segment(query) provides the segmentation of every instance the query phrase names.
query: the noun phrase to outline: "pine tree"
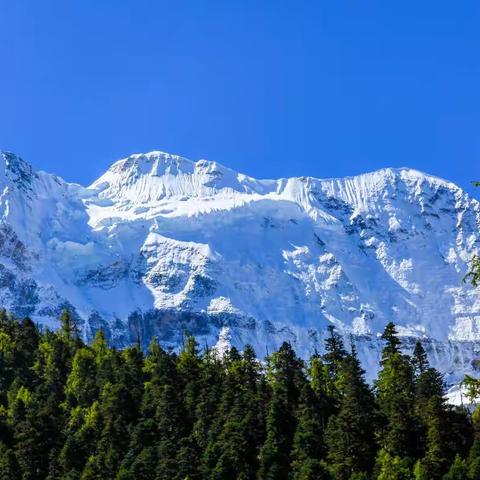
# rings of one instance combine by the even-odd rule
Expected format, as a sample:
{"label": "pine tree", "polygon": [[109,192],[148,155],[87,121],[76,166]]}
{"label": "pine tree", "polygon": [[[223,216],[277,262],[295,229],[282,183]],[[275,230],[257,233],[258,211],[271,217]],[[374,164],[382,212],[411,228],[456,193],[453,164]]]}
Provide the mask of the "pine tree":
{"label": "pine tree", "polygon": [[16,330],[15,340],[14,338],[15,346],[15,374],[20,383],[28,388],[34,388],[34,375],[32,369],[35,362],[40,339],[39,333],[37,328],[30,318],[23,319]]}
{"label": "pine tree", "polygon": [[0,331],[0,405],[5,405],[7,401],[7,393],[9,390],[16,377],[15,354],[15,344],[11,335],[10,335],[4,331]]}
{"label": "pine tree", "polygon": [[443,476],[443,480],[466,480],[469,478],[467,465],[465,461],[458,455],[457,455],[454,460],[447,474]]}
{"label": "pine tree", "polygon": [[95,453],[89,457],[88,461],[83,471],[81,478],[87,480],[99,478],[109,479],[114,478],[127,451],[129,442],[129,433],[131,426],[134,411],[132,399],[126,386],[122,384],[106,384],[100,394],[98,405],[98,414],[100,418],[101,426],[95,448]]}
{"label": "pine tree", "polygon": [[210,479],[215,480],[237,478],[248,480],[255,478],[258,467],[258,448],[263,440],[263,416],[262,393],[259,387],[260,367],[256,359],[253,349],[247,345],[242,356],[233,348],[224,359],[224,363],[227,369],[227,374],[224,380],[222,396],[218,406],[219,428],[218,435],[214,429],[204,454],[204,478],[211,471]]}
{"label": "pine tree", "polygon": [[445,422],[445,411],[443,398],[439,396],[432,396],[429,401],[426,408],[427,432],[426,452],[424,457],[421,462],[424,470],[430,480],[441,479],[447,468],[448,464],[445,434],[446,433]]}
{"label": "pine tree", "polygon": [[480,409],[473,413],[445,404],[443,377],[429,365],[423,347],[417,342],[412,359],[403,354],[393,324],[388,324],[383,338],[385,343],[376,390],[380,415],[372,391],[365,382],[355,349],[347,354],[341,337],[331,327],[323,360],[317,353],[310,360],[307,370],[288,343],[268,358],[266,373],[250,346],[242,354],[232,347],[221,360],[212,350],[200,354],[194,337],[188,337],[180,355],[164,350],[153,340],[146,357],[137,345],[119,351],[109,347],[102,332],[98,332],[90,347],[85,346],[72,329],[67,314],[63,319],[63,328],[56,333],[39,331],[30,319],[19,322],[0,310],[0,480],[137,480],[261,480],[265,479],[306,480],[397,480],[405,479],[428,480],[480,479]]}
{"label": "pine tree", "polygon": [[428,358],[423,346],[419,339],[418,341],[417,339],[414,349],[412,357],[412,363],[414,370],[415,374],[417,377],[424,373],[429,366]]}
{"label": "pine tree", "polygon": [[474,429],[474,436],[473,443],[470,449],[467,460],[468,478],[474,480],[480,479],[480,407],[477,407],[472,416],[473,425]]}
{"label": "pine tree", "polygon": [[377,398],[380,410],[383,415],[384,425],[380,435],[382,447],[393,457],[414,457],[416,448],[414,429],[415,425],[414,406],[414,375],[412,366],[409,358],[400,352],[400,342],[396,335],[396,330],[393,324],[389,322],[382,337],[385,342],[385,346],[382,352],[381,368],[376,384]]}
{"label": "pine tree", "polygon": [[3,442],[0,442],[0,480],[20,480],[19,468],[15,456],[14,451],[6,446]]}
{"label": "pine tree", "polygon": [[315,397],[315,401],[318,406],[318,411],[323,430],[327,427],[328,420],[332,414],[336,412],[339,394],[336,388],[334,381],[330,376],[329,371],[329,367],[327,364],[323,363],[321,358],[317,353],[311,357],[308,373],[310,380],[311,389]]}
{"label": "pine tree", "polygon": [[197,403],[195,411],[195,421],[193,427],[193,440],[198,447],[199,451],[204,451],[211,440],[211,436],[217,437],[221,429],[221,424],[225,419],[218,410],[219,405],[219,401],[222,397],[225,379],[224,365],[214,350],[208,350],[202,355],[201,367],[199,375],[199,391]]}
{"label": "pine tree", "polygon": [[428,405],[432,397],[442,397],[444,394],[444,384],[442,375],[436,370],[430,367],[423,348],[419,342],[417,342],[412,362],[416,373],[414,404],[416,419],[416,456],[421,457],[425,454],[427,439],[428,424],[429,420],[428,413]]}
{"label": "pine tree", "polygon": [[411,480],[411,470],[408,460],[392,456],[386,451],[382,449],[379,451],[376,468],[378,472],[375,480]]}
{"label": "pine tree", "polygon": [[13,430],[15,446],[15,454],[22,480],[34,480],[47,477],[49,470],[49,454],[54,445],[55,437],[57,433],[56,422],[56,418],[51,416],[48,406],[42,405],[42,401],[23,387],[18,392],[15,400],[11,408],[11,415],[13,423]]}
{"label": "pine tree", "polygon": [[384,341],[385,345],[382,352],[382,361],[400,352],[401,341],[399,340],[396,328],[393,322],[389,322],[386,326],[383,333],[381,337]]}
{"label": "pine tree", "polygon": [[335,478],[339,480],[348,480],[354,473],[368,473],[372,470],[376,451],[375,436],[375,426],[376,420],[375,403],[373,394],[363,378],[364,372],[361,368],[355,350],[343,360],[338,375],[338,382],[341,386],[342,395],[339,412],[330,419],[328,425],[326,433],[326,444],[328,448],[328,461]]}
{"label": "pine tree", "polygon": [[340,335],[336,332],[334,327],[330,325],[328,329],[329,336],[325,340],[325,353],[323,357],[328,369],[331,379],[335,380],[338,374],[338,371],[341,365],[347,354],[346,349],[345,351],[344,343]]}
{"label": "pine tree", "polygon": [[260,463],[259,480],[279,480],[288,479],[290,468],[290,453],[296,426],[295,414],[302,385],[305,381],[303,370],[303,364],[297,357],[290,344],[284,342],[278,352],[274,353],[269,360],[269,371],[268,375],[271,393],[266,422],[266,439],[259,453]]}
{"label": "pine tree", "polygon": [[183,394],[184,400],[191,431],[195,420],[195,414],[197,406],[200,389],[201,361],[198,348],[198,344],[193,336],[187,335],[184,346],[178,357],[177,367],[183,381]]}
{"label": "pine tree", "polygon": [[312,471],[314,467],[317,471],[322,472],[323,468],[321,464],[323,453],[323,428],[321,413],[319,410],[319,406],[316,402],[315,396],[309,384],[305,383],[301,392],[297,416],[297,425],[293,442],[293,446],[291,455],[292,463],[293,479],[307,478],[306,471]]}

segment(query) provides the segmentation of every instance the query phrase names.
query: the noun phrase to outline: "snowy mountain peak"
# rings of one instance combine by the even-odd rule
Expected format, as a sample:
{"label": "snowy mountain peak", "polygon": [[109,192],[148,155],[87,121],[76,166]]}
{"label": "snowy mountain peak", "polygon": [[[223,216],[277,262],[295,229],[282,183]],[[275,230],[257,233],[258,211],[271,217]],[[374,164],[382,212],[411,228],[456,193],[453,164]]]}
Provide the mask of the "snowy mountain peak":
{"label": "snowy mountain peak", "polygon": [[201,160],[195,162],[179,156],[157,151],[144,154],[138,154],[132,155],[113,164],[105,173],[89,187],[98,191],[100,197],[120,201],[126,200],[136,203],[149,203],[172,197],[202,197],[209,196],[223,189],[240,192],[251,191],[251,184],[254,180],[231,170],[213,161]]}
{"label": "snowy mountain peak", "polygon": [[0,303],[21,315],[30,315],[37,321],[54,327],[59,311],[67,305],[77,316],[88,339],[101,327],[114,344],[124,346],[139,336],[145,345],[154,334],[163,342],[176,347],[185,328],[195,334],[201,342],[220,346],[254,344],[260,357],[278,347],[283,340],[289,340],[303,356],[320,347],[327,326],[332,324],[347,336],[353,334],[366,365],[376,363],[380,345],[378,336],[388,321],[394,321],[405,340],[421,337],[426,343],[436,365],[453,378],[472,368],[471,361],[480,347],[480,292],[461,282],[473,254],[479,251],[480,205],[454,184],[408,168],[380,170],[352,177],[333,179],[302,177],[260,181],[208,160],[194,161],[157,151],[120,159],[87,189],[44,172],[36,172],[14,154],[2,154],[0,177],[3,186],[0,198]]}
{"label": "snowy mountain peak", "polygon": [[134,154],[124,159],[117,161],[108,169],[107,173],[121,175],[125,174],[129,176],[136,176],[144,174],[154,176],[160,176],[166,174],[175,174],[181,171],[191,171],[194,163],[182,157],[159,151],[153,151],[145,154]]}

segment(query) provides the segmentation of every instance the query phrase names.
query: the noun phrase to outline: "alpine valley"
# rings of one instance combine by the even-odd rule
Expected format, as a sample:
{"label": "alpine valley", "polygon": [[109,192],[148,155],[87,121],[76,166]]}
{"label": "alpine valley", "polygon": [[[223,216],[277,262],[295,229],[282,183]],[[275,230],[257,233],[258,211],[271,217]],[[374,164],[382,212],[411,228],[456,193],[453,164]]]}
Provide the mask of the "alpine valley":
{"label": "alpine valley", "polygon": [[122,158],[89,187],[68,183],[55,175],[35,170],[12,152],[0,154],[0,305],[20,317],[27,316],[46,327],[56,328],[60,312],[67,307],[77,319],[85,339],[90,340],[98,329],[103,329],[111,344],[122,347],[139,339],[146,346],[154,335],[166,346],[180,346],[185,330],[195,335],[201,346],[216,347],[221,351],[231,345],[241,348],[249,342],[261,358],[288,340],[302,357],[322,348],[328,324],[355,342],[369,380],[373,379],[381,348],[379,336],[388,322],[393,320],[407,347],[421,337],[433,366],[440,369],[453,384],[475,368],[480,345],[480,290],[462,281],[473,255],[480,250],[480,204],[453,183],[409,169],[386,169],[349,178],[323,180],[309,177],[257,180],[204,159],[196,162],[160,151]]}

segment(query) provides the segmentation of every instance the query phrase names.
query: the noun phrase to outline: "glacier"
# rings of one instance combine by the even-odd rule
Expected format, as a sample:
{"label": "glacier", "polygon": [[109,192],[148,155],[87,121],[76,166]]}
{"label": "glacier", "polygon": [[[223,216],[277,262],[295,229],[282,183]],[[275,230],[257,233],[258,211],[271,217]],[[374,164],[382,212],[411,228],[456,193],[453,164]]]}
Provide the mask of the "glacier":
{"label": "glacier", "polygon": [[451,182],[407,168],[387,168],[353,177],[334,179],[305,177],[259,180],[206,160],[192,161],[176,155],[156,151],[119,160],[89,187],[67,182],[55,175],[36,170],[14,153],[2,152],[0,158],[0,305],[19,316],[28,316],[45,327],[56,329],[60,312],[67,307],[75,316],[87,341],[101,328],[111,343],[120,347],[139,340],[145,347],[154,335],[166,346],[179,347],[186,330],[196,336],[200,345],[224,349],[252,344],[261,358],[288,340],[303,357],[322,349],[328,325],[334,325],[349,342],[355,342],[369,379],[373,379],[381,348],[380,334],[388,321],[395,322],[407,350],[419,338],[423,342],[433,365],[441,370],[450,384],[475,371],[480,350],[480,290],[462,281],[473,255],[480,252],[480,203]]}

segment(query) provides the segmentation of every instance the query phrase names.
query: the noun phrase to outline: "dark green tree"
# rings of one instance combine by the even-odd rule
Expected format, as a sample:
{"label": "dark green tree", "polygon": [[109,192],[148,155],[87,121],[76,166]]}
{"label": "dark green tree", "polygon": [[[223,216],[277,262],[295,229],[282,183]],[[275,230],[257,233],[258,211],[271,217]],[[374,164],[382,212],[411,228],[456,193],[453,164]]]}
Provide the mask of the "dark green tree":
{"label": "dark green tree", "polygon": [[271,398],[268,404],[266,422],[266,438],[259,455],[260,460],[259,479],[264,480],[279,480],[288,479],[290,468],[290,454],[296,427],[296,420],[295,416],[301,389],[305,381],[303,362],[297,357],[290,344],[284,342],[278,351],[270,356],[268,367],[268,379],[271,392]]}
{"label": "dark green tree", "polygon": [[258,460],[259,446],[264,440],[263,398],[260,383],[260,366],[251,347],[247,346],[241,356],[234,348],[230,351],[224,359],[227,373],[223,383],[223,393],[218,407],[219,427],[218,433],[215,427],[204,455],[204,476],[211,472],[210,478],[215,480],[226,479],[255,479],[258,468]]}
{"label": "dark green tree", "polygon": [[414,399],[414,374],[410,359],[400,351],[400,342],[397,336],[395,326],[389,322],[382,337],[386,344],[382,352],[381,369],[375,384],[378,404],[383,417],[383,426],[380,432],[380,441],[382,448],[392,456],[401,458],[406,457],[414,458],[416,449]]}
{"label": "dark green tree", "polygon": [[15,456],[14,451],[6,446],[5,444],[0,442],[0,480],[20,480],[20,474],[18,465]]}
{"label": "dark green tree", "polygon": [[417,340],[414,349],[412,357],[412,363],[416,377],[420,376],[429,366],[428,358],[424,348],[420,340]]}
{"label": "dark green tree", "polygon": [[458,454],[454,460],[449,469],[448,473],[444,475],[443,480],[467,480],[469,477],[467,465],[465,461]]}
{"label": "dark green tree", "polygon": [[368,473],[372,471],[376,452],[375,429],[376,422],[375,401],[373,393],[363,378],[364,372],[361,368],[354,349],[343,361],[338,374],[338,381],[342,394],[339,412],[330,418],[326,433],[326,444],[328,448],[328,461],[335,478],[339,480],[348,480],[353,474]]}
{"label": "dark green tree", "polygon": [[325,341],[325,353],[323,357],[331,378],[334,382],[338,374],[338,371],[347,354],[342,337],[336,332],[334,327],[331,324],[328,328],[328,335]]}
{"label": "dark green tree", "polygon": [[324,428],[320,409],[321,405],[317,401],[309,383],[305,383],[301,392],[297,416],[297,425],[293,442],[293,446],[291,455],[292,463],[293,479],[308,478],[306,471],[312,476],[314,470],[316,476],[320,471],[324,475],[326,474],[321,463],[324,454],[323,441]]}

